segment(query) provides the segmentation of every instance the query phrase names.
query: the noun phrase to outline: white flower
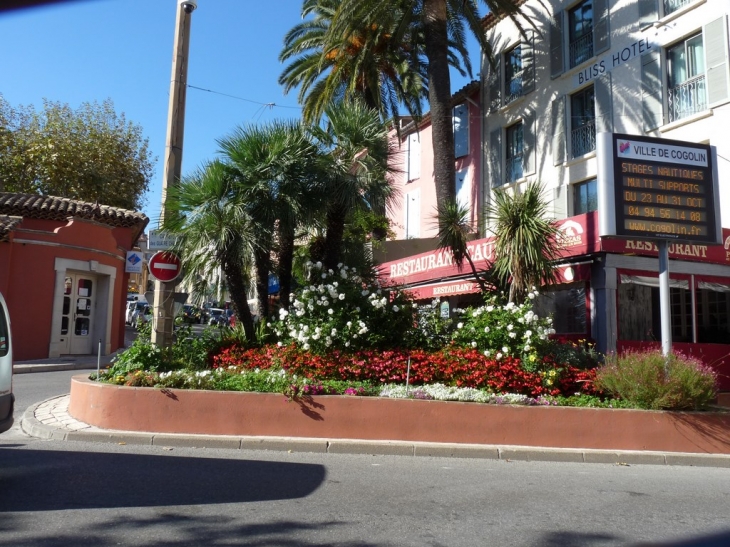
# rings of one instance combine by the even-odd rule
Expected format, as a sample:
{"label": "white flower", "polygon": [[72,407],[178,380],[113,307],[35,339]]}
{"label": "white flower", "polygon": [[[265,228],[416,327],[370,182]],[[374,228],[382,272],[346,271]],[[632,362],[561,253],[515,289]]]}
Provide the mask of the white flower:
{"label": "white flower", "polygon": [[336,336],[337,334],[337,330],[336,328],[332,328],[330,335],[332,336]]}
{"label": "white flower", "polygon": [[489,357],[491,355],[491,351],[489,350],[485,350],[484,353],[485,356]]}
{"label": "white flower", "polygon": [[282,319],[284,318],[289,314],[288,311],[283,308],[280,308],[279,311],[280,318]]}
{"label": "white flower", "polygon": [[502,353],[498,352],[495,357],[496,357],[497,360],[500,360],[502,357],[503,356]]}
{"label": "white flower", "polygon": [[463,323],[461,322],[460,322],[457,324],[457,328],[460,329],[464,328],[463,327]]}
{"label": "white flower", "polygon": [[370,291],[366,289],[365,289],[361,291],[362,296],[366,296],[370,294]]}
{"label": "white flower", "polygon": [[303,349],[306,351],[310,349],[310,345],[307,343],[306,342],[303,346]]}
{"label": "white flower", "polygon": [[394,305],[392,309],[393,309],[394,312],[398,312],[399,311],[399,307],[396,305]]}
{"label": "white flower", "polygon": [[526,344],[524,347],[524,351],[526,352],[530,350],[531,348],[532,347],[528,345],[530,344]]}
{"label": "white flower", "polygon": [[329,308],[331,309],[328,309],[328,313],[329,315],[333,315],[334,312],[333,309]]}
{"label": "white flower", "polygon": [[478,347],[477,346],[477,342],[476,341],[472,341],[471,343],[471,347],[474,348]]}
{"label": "white flower", "polygon": [[309,326],[307,325],[303,325],[302,327],[301,325],[302,331],[302,332],[306,332],[309,331]]}
{"label": "white flower", "polygon": [[492,305],[488,305],[486,308],[487,312],[492,312],[494,310],[494,306]]}
{"label": "white flower", "polygon": [[277,346],[282,347],[283,345],[283,344],[280,340],[278,343],[277,341]]}
{"label": "white flower", "polygon": [[346,294],[342,293],[338,295],[338,299],[340,300],[344,300],[345,299],[345,295]]}
{"label": "white flower", "polygon": [[507,335],[511,338],[515,338],[516,337],[516,333],[515,332],[511,332]]}
{"label": "white flower", "polygon": [[531,330],[527,330],[524,335],[524,337],[529,339],[532,335],[533,334]]}
{"label": "white flower", "polygon": [[349,347],[350,346],[350,342],[348,341],[345,342],[345,347]]}
{"label": "white flower", "polygon": [[502,352],[507,353],[509,352],[509,348],[505,346],[503,347],[502,348]]}
{"label": "white flower", "polygon": [[352,322],[350,321],[349,320],[346,324],[346,325],[348,328],[352,326]]}
{"label": "white flower", "polygon": [[532,300],[533,299],[535,298],[535,294],[531,292],[529,293],[528,294],[528,298]]}
{"label": "white flower", "polygon": [[506,327],[507,331],[510,331],[514,329],[512,328],[514,328],[512,324],[510,324]]}
{"label": "white flower", "polygon": [[484,332],[487,333],[491,332],[490,331],[490,327],[488,326],[487,326],[484,328]]}
{"label": "white flower", "polygon": [[322,267],[322,263],[323,262],[319,261],[315,263],[316,268],[321,269]]}
{"label": "white flower", "polygon": [[341,262],[337,264],[337,268],[340,269],[343,267],[343,262],[342,264]]}

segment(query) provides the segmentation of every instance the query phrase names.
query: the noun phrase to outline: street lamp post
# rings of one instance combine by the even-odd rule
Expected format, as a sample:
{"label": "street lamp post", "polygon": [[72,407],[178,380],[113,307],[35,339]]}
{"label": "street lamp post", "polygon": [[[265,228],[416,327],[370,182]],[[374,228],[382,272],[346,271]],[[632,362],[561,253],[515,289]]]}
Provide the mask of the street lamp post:
{"label": "street lamp post", "polygon": [[[185,108],[190,28],[192,12],[197,8],[197,0],[178,0],[175,33],[170,91],[163,181],[162,204],[160,216],[161,227],[166,214],[166,200],[167,188],[177,185],[181,175]],[[169,347],[172,343],[174,324],[174,293],[176,282],[167,282],[155,281],[153,327],[151,335],[151,342],[160,347]]]}

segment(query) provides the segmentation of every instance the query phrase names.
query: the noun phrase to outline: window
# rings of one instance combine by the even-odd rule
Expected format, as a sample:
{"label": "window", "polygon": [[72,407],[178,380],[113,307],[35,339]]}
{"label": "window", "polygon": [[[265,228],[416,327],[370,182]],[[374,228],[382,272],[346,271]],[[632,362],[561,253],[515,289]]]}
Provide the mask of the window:
{"label": "window", "polygon": [[595,103],[595,96],[594,87],[591,86],[571,96],[571,122],[570,127],[571,149],[572,157],[576,158],[595,150],[596,144]]}
{"label": "window", "polygon": [[523,177],[523,157],[524,147],[523,122],[519,122],[507,128],[506,133],[506,179],[508,183],[513,182]]}
{"label": "window", "polygon": [[569,26],[569,52],[570,68],[574,67],[584,62],[593,57],[593,0],[586,0],[568,12]]}
{"label": "window", "polygon": [[419,133],[413,133],[408,136],[407,176],[407,180],[410,181],[420,178],[421,151]]}
{"label": "window", "polygon": [[520,97],[523,92],[523,77],[522,54],[522,46],[517,46],[505,54],[505,82],[504,86],[505,92],[505,104],[509,103]]}
{"label": "window", "polygon": [[705,59],[702,34],[699,34],[667,49],[667,61],[668,91],[667,98],[669,123],[704,110],[707,106],[707,100],[705,70]]}
{"label": "window", "polygon": [[461,104],[453,108],[452,117],[452,122],[454,139],[455,157],[458,158],[467,155],[469,146],[468,135],[469,120],[468,119],[468,106],[465,104]]}
{"label": "window", "polygon": [[730,286],[721,284],[700,281],[696,293],[698,343],[730,344]]}
{"label": "window", "polygon": [[578,215],[597,210],[598,209],[597,186],[596,178],[576,184],[574,188],[573,215]]}

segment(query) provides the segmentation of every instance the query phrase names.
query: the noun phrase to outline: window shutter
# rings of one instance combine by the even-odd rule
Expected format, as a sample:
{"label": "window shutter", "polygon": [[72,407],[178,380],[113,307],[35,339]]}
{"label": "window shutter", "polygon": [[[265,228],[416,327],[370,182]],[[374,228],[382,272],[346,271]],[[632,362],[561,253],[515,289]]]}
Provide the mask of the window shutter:
{"label": "window shutter", "polygon": [[594,56],[608,50],[610,46],[610,24],[608,0],[593,0],[593,4],[594,24],[593,28],[594,50]]}
{"label": "window shutter", "polygon": [[554,165],[558,165],[562,163],[566,160],[566,125],[565,121],[566,115],[565,100],[565,96],[561,96],[553,101],[551,110],[553,134],[552,147]]}
{"label": "window shutter", "polygon": [[551,77],[555,78],[564,72],[564,55],[563,51],[564,47],[563,30],[563,10],[553,15],[550,26],[550,63]]}
{"label": "window shutter", "polygon": [[663,122],[663,108],[661,58],[659,52],[651,52],[641,56],[642,70],[641,68],[642,86],[642,107],[644,127],[644,131],[652,130],[660,126]]}
{"label": "window shutter", "polygon": [[502,53],[500,53],[495,55],[495,67],[489,66],[488,90],[489,96],[489,111],[492,112],[500,108],[502,104],[501,91],[502,87],[501,70]]}
{"label": "window shutter", "polygon": [[558,220],[568,217],[567,198],[568,192],[567,190],[568,186],[562,185],[557,187],[553,188],[553,195],[552,206],[554,219]]}
{"label": "window shutter", "polygon": [[708,104],[712,105],[721,101],[727,100],[730,96],[729,68],[728,55],[728,37],[726,21],[726,15],[705,25],[703,29],[704,48],[706,59]]}
{"label": "window shutter", "polygon": [[454,138],[454,145],[455,157],[458,158],[468,154],[468,131],[469,125],[468,106],[465,102],[453,108],[453,117],[452,121]]}
{"label": "window shutter", "polygon": [[638,4],[639,10],[639,18],[640,28],[647,27],[658,19],[658,0],[639,0]]}
{"label": "window shutter", "polygon": [[594,84],[596,115],[596,133],[607,132],[613,132],[612,86],[611,77],[611,73],[609,72],[594,80]]}
{"label": "window shutter", "polygon": [[408,177],[409,181],[420,178],[421,149],[420,148],[420,137],[418,133],[413,133],[409,135]]}
{"label": "window shutter", "polygon": [[406,194],[405,221],[405,235],[406,239],[417,238],[420,234],[420,189]]}
{"label": "window shutter", "polygon": [[536,117],[533,111],[527,111],[523,117],[523,138],[524,142],[523,163],[523,167],[524,175],[529,175],[535,173],[535,168],[536,126]]}
{"label": "window shutter", "polygon": [[498,128],[490,133],[489,152],[489,162],[491,183],[492,187],[497,187],[503,185],[502,172],[502,164],[501,141],[502,129]]}
{"label": "window shutter", "polygon": [[470,185],[466,183],[469,168],[464,168],[456,172],[456,201],[459,206],[463,207],[470,208]]}
{"label": "window shutter", "polygon": [[526,36],[521,45],[522,67],[522,94],[525,95],[535,90],[535,51],[534,47],[535,41],[535,30],[529,29],[524,32],[526,32]]}

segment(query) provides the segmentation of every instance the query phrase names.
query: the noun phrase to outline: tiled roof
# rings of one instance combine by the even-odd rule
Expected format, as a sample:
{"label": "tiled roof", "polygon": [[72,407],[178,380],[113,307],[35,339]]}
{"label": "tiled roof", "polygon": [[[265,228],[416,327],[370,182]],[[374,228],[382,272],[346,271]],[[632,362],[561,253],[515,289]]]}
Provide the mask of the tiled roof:
{"label": "tiled roof", "polygon": [[149,220],[143,213],[99,204],[58,197],[16,193],[0,192],[0,215],[10,215],[31,218],[63,221],[72,216],[93,221],[113,227],[131,227],[135,233],[135,239],[143,231]]}
{"label": "tiled roof", "polygon": [[[473,80],[452,94],[451,100],[453,108],[464,99],[473,94],[474,92],[479,90],[481,83],[479,80]],[[420,120],[412,120],[403,125],[403,131],[402,135],[408,134],[416,129],[416,124],[419,129],[424,127],[431,123],[431,113],[430,111],[422,116]]]}
{"label": "tiled roof", "polygon": [[9,235],[13,228],[22,222],[22,217],[4,215],[0,214],[0,242],[9,241]]}

